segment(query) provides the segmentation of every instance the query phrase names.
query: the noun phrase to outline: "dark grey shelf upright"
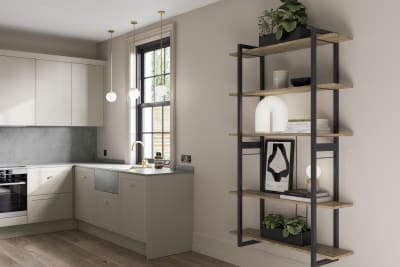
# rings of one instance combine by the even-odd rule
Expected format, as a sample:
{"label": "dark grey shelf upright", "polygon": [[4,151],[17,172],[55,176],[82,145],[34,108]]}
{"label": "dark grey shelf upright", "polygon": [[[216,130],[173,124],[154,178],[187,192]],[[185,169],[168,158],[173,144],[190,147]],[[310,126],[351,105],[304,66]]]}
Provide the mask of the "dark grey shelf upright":
{"label": "dark grey shelf upright", "polygon": [[[237,93],[231,95],[237,96],[237,190],[237,230],[237,245],[241,247],[259,243],[264,239],[254,235],[247,235],[254,239],[244,240],[243,217],[243,150],[256,148],[260,149],[260,192],[263,192],[263,178],[265,170],[264,158],[265,154],[264,142],[266,136],[288,136],[288,133],[251,134],[243,133],[243,97],[250,96],[259,96],[261,100],[268,91],[264,76],[266,68],[266,56],[289,51],[304,49],[311,49],[310,59],[311,63],[311,88],[304,88],[305,92],[309,90],[311,101],[311,150],[311,189],[312,193],[311,204],[311,244],[309,248],[311,260],[311,267],[322,266],[337,261],[344,256],[351,255],[352,251],[339,249],[339,207],[333,208],[333,245],[329,251],[329,247],[317,244],[317,224],[316,177],[317,153],[323,151],[333,151],[333,201],[339,203],[339,137],[352,135],[339,132],[339,89],[349,88],[352,86],[340,84],[339,69],[339,42],[352,40],[351,36],[317,29],[310,26],[311,37],[262,47],[256,47],[242,44],[238,44],[236,53],[230,54],[237,57]],[[321,143],[317,142],[318,135],[317,131],[317,93],[318,89],[333,91],[333,132],[331,136],[334,142]],[[322,45],[333,45],[333,82],[327,86],[321,86],[317,84],[317,48]],[[244,58],[259,58],[260,66],[260,89],[250,94],[243,91],[243,62]],[[260,197],[260,223],[265,214],[265,197]],[[259,136],[259,141],[246,142],[242,139],[249,136]],[[294,88],[281,89],[283,93],[299,92]],[[318,260],[317,256],[322,256],[324,259]],[[326,253],[321,253],[324,248]],[[293,136],[298,135],[293,132]]]}

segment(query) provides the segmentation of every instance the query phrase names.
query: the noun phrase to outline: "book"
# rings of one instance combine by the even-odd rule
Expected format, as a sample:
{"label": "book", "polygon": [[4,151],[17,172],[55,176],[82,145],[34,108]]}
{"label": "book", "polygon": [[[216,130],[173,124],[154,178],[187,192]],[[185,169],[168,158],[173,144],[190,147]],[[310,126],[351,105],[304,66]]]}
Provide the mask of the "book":
{"label": "book", "polygon": [[[286,191],[283,193],[281,193],[281,195],[285,195],[292,196],[302,197],[311,198],[312,195],[310,191],[309,193],[308,190],[304,189],[298,189],[294,190]],[[315,195],[319,198],[320,197],[325,197],[329,196],[329,193],[325,191],[320,191]]]}
{"label": "book", "polygon": [[[296,196],[286,195],[281,194],[280,197],[282,199],[297,201],[302,202],[310,203],[311,201],[311,197],[300,197]],[[316,202],[319,203],[329,201],[333,200],[331,196],[326,196],[324,197],[317,197]]]}

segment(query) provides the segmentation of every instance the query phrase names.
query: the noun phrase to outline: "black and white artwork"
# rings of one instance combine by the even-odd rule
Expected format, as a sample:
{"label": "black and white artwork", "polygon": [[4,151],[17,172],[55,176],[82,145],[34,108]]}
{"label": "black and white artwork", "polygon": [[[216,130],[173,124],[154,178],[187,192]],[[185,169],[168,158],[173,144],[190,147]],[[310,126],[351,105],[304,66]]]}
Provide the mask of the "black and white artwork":
{"label": "black and white artwork", "polygon": [[265,166],[266,168],[264,180],[264,187],[265,191],[270,192],[283,192],[292,189],[293,174],[294,156],[294,140],[265,140]]}

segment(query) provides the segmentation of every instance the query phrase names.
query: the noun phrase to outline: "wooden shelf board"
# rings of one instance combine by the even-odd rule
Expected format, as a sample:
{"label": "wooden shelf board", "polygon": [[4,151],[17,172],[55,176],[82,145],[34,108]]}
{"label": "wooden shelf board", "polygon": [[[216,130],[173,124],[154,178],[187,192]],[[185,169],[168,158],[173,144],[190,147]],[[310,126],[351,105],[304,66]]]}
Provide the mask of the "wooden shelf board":
{"label": "wooden shelf board", "polygon": [[[310,37],[286,42],[252,49],[243,50],[243,58],[251,58],[268,55],[281,53],[303,49],[310,48],[311,44],[311,38]],[[318,40],[317,43],[318,46],[327,45],[333,43],[338,43],[346,41],[349,41],[353,39],[351,36],[343,34],[337,33],[328,33],[326,34],[319,34],[317,37]],[[230,57],[231,56],[237,57],[237,52],[233,52],[235,53],[230,53]]]}
{"label": "wooden shelf board", "polygon": [[[243,190],[243,196],[246,197],[250,197],[259,199],[259,198],[267,200],[282,202],[282,203],[295,204],[305,206],[309,206],[312,204],[306,202],[298,201],[283,199],[280,198],[279,194],[277,194],[262,192],[255,190]],[[317,203],[317,208],[334,209],[353,207],[353,203],[345,202],[332,201],[329,201],[325,202]],[[237,191],[231,191],[228,193],[237,195]]]}
{"label": "wooden shelf board", "polygon": [[[244,91],[243,94],[244,97],[257,97],[270,96],[286,94],[305,93],[311,92],[311,86],[302,86],[298,87],[292,87],[277,89],[253,90],[255,91]],[[352,88],[352,84],[334,83],[326,83],[322,84],[318,84],[317,87],[319,91],[330,90],[335,90],[348,89]],[[237,92],[235,92],[228,94],[231,96],[238,96]]]}
{"label": "wooden shelf board", "polygon": [[[248,229],[243,229],[243,236],[254,239],[274,245],[291,249],[293,249],[299,252],[308,253],[309,255],[312,246],[298,246],[272,240],[264,238],[260,236],[260,231],[256,229],[246,228]],[[337,260],[344,257],[352,255],[353,251],[345,249],[337,248],[332,247],[327,245],[317,244],[317,255],[325,259],[333,260]],[[230,234],[236,234],[238,231],[231,231]]]}
{"label": "wooden shelf board", "polygon": [[[259,137],[263,136],[270,137],[285,137],[298,136],[300,137],[305,136],[303,137],[311,136],[311,133],[295,133],[281,132],[261,133],[257,133],[253,132],[255,133],[243,133],[242,136],[245,137]],[[317,133],[317,137],[349,137],[353,136],[353,132],[341,132],[337,133]],[[230,133],[229,136],[237,136],[237,133]]]}

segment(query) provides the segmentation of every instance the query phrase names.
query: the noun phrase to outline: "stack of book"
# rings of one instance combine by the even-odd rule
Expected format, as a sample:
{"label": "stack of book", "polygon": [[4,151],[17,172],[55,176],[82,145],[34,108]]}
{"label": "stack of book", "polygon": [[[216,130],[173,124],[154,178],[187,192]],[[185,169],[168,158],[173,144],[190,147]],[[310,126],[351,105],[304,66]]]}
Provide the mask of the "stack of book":
{"label": "stack of book", "polygon": [[[296,190],[291,190],[280,194],[280,198],[283,199],[296,201],[307,202],[311,202],[311,192],[309,192],[305,189],[298,189]],[[329,201],[333,200],[332,199],[328,192],[324,191],[319,191],[316,196],[317,196],[317,203]]]}
{"label": "stack of book", "polygon": [[[311,120],[289,120],[287,130],[287,132],[294,133],[310,133],[311,131]],[[329,120],[327,119],[317,119],[317,132],[326,133],[332,132],[331,131],[331,129],[329,125]]]}

